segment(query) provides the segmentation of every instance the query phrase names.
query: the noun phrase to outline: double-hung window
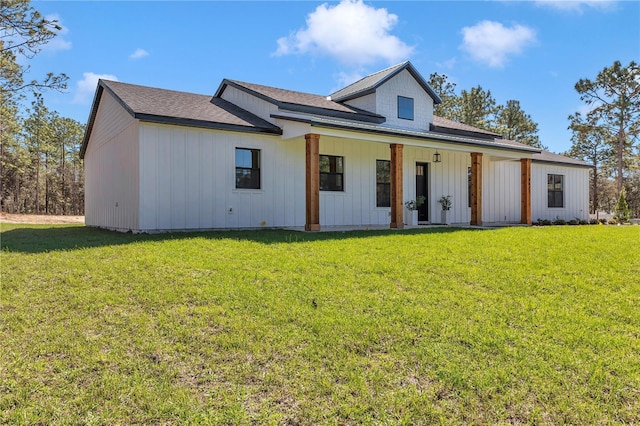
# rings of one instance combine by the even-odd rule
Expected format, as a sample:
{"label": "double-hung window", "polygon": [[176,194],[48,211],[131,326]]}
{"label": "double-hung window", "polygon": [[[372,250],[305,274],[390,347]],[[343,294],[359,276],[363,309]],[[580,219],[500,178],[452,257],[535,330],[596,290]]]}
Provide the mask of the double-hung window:
{"label": "double-hung window", "polygon": [[320,190],[327,191],[344,191],[344,160],[342,156],[320,155],[319,157],[320,179]]}
{"label": "double-hung window", "polygon": [[376,207],[390,207],[390,161],[386,160],[376,160]]}
{"label": "double-hung window", "polygon": [[236,148],[235,153],[235,167],[236,189],[260,189],[261,185],[260,172],[260,149]]}
{"label": "double-hung window", "polygon": [[548,188],[548,208],[561,208],[564,206],[563,201],[563,175],[553,174],[548,174],[548,180],[547,178]]}

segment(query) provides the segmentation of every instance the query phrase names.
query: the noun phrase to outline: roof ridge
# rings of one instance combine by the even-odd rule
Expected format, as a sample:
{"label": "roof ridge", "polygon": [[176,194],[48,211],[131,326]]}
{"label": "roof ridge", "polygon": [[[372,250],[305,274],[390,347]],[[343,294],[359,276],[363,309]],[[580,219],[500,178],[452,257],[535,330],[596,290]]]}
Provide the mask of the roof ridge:
{"label": "roof ridge", "polygon": [[[393,65],[381,70],[379,70],[370,74],[368,74],[353,82],[333,92],[333,93],[337,93],[351,86],[355,85],[365,79],[370,78],[377,75],[390,70],[394,68],[398,68],[403,65],[405,65],[410,62],[409,61],[406,61]],[[329,98],[332,95],[328,95]]]}
{"label": "roof ridge", "polygon": [[137,84],[123,82],[116,80],[98,79],[108,86],[109,84],[113,83],[126,86],[135,87],[160,91],[176,93],[177,94],[195,95],[196,96],[210,97],[210,95],[200,93],[190,92],[182,90],[171,89],[161,88],[153,86]]}
{"label": "roof ridge", "polygon": [[297,93],[307,95],[316,96],[321,98],[326,99],[326,96],[314,93],[297,90],[287,89],[279,87],[266,85],[262,84],[243,81],[230,79],[225,79],[228,81],[241,85],[257,86],[270,89],[273,89],[285,92],[293,93]]}
{"label": "roof ridge", "polygon": [[402,62],[378,71],[372,73],[362,77],[362,78],[349,84],[344,87],[337,90],[327,96],[328,99],[333,100],[333,95],[343,93],[336,98],[341,98],[338,102],[342,101],[344,97],[361,91],[361,89],[354,89],[347,91],[350,87],[357,87],[359,83],[360,83],[367,79],[371,80],[375,80],[375,77],[379,74],[388,73],[392,70],[400,69],[406,67],[410,65],[410,61],[406,61]]}

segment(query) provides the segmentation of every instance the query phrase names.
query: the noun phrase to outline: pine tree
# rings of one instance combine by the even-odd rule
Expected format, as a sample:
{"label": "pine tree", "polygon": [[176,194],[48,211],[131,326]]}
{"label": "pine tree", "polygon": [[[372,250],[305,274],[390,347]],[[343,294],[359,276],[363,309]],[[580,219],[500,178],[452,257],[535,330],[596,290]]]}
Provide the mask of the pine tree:
{"label": "pine tree", "polygon": [[620,195],[616,207],[614,217],[618,223],[624,223],[629,221],[630,217],[630,210],[626,200],[626,191],[624,186],[620,192]]}
{"label": "pine tree", "polygon": [[618,191],[622,191],[627,159],[633,152],[634,146],[640,135],[640,66],[632,60],[627,67],[623,67],[619,61],[615,61],[611,67],[605,68],[598,74],[595,80],[582,79],[576,83],[575,88],[580,95],[580,99],[594,108],[587,115],[587,121],[603,129],[610,135],[609,142],[615,150],[617,175],[616,180]]}
{"label": "pine tree", "polygon": [[525,113],[520,106],[520,102],[516,100],[508,100],[506,105],[498,107],[496,115],[495,124],[497,132],[502,135],[505,139],[514,141],[542,149],[548,150],[548,148],[541,143],[538,134],[538,124],[533,121],[530,115]]}

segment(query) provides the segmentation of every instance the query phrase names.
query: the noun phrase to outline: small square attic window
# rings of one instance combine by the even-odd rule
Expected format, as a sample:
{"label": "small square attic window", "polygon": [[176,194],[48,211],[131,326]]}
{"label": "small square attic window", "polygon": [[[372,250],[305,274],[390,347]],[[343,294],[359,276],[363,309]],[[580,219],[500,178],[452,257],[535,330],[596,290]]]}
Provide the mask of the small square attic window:
{"label": "small square attic window", "polygon": [[398,103],[397,101],[398,109],[398,118],[403,119],[410,120],[414,120],[414,100],[415,99],[401,96],[398,96]]}

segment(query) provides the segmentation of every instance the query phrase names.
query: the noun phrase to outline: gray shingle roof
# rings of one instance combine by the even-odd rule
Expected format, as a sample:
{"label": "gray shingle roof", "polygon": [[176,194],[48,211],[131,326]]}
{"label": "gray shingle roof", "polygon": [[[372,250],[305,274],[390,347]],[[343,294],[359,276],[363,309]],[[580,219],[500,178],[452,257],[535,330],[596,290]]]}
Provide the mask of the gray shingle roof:
{"label": "gray shingle roof", "polygon": [[196,122],[225,124],[250,128],[270,130],[277,133],[279,129],[265,120],[222,99],[211,100],[211,96],[155,88],[112,81],[101,80],[101,85],[109,90],[133,116],[143,116],[148,119],[152,117],[163,117],[175,119],[191,120]]}
{"label": "gray shingle roof", "polygon": [[[474,133],[483,133],[487,135],[492,135],[497,137],[493,139],[493,143],[499,146],[518,148],[536,148],[514,141],[501,138],[497,134],[481,129],[434,115],[433,124],[436,128],[446,129],[450,129],[454,131],[458,131]],[[590,165],[580,160],[543,150],[537,150],[541,152],[533,154],[533,160],[538,162],[557,163],[576,165],[576,166],[591,167]]]}
{"label": "gray shingle roof", "polygon": [[433,119],[432,128],[435,132],[439,128],[447,129],[457,131],[467,132],[485,135],[492,137],[499,137],[499,135],[495,133],[482,129],[452,120],[434,115]]}
{"label": "gray shingle roof", "polygon": [[158,122],[189,126],[274,134],[282,134],[280,128],[253,114],[223,99],[213,99],[209,96],[149,87],[105,80],[99,80],[98,86],[83,141],[80,154],[84,156],[95,118],[99,102],[104,90],[108,91],[134,118],[146,121]]}
{"label": "gray shingle roof", "polygon": [[421,86],[432,98],[435,104],[441,103],[441,99],[429,85],[410,62],[406,61],[375,73],[365,77],[346,87],[331,94],[329,97],[337,102],[342,102],[372,93],[382,84],[405,69],[412,75]]}
{"label": "gray shingle roof", "polygon": [[336,102],[328,99],[324,96],[266,86],[233,80],[224,79],[213,98],[219,98],[228,85],[243,91],[250,93],[266,101],[276,105],[281,109],[302,112],[313,113],[361,121],[381,123],[385,121],[384,117],[380,115],[354,107]]}
{"label": "gray shingle roof", "polygon": [[593,167],[587,163],[583,161],[546,151],[542,151],[541,153],[532,155],[534,161],[549,163],[557,163],[568,164],[585,167]]}

